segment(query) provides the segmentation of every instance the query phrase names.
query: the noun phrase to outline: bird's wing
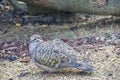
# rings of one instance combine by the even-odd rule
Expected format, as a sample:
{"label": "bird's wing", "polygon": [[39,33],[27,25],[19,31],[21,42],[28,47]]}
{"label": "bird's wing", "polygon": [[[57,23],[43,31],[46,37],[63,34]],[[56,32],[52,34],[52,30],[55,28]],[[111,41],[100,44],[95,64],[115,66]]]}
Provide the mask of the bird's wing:
{"label": "bird's wing", "polygon": [[57,46],[59,50],[62,50],[63,54],[70,56],[71,55],[78,55],[78,51],[77,53],[73,48],[74,47],[72,47],[66,43],[59,39],[54,39],[52,42],[53,45]]}
{"label": "bird's wing", "polygon": [[34,51],[32,51],[32,55],[33,53],[32,57],[33,61],[41,65],[47,66],[53,68],[57,66],[58,66],[59,62],[60,64],[60,59],[59,58],[53,50],[54,46],[54,45],[51,44],[51,42],[47,43],[43,43],[39,44],[35,47]]}
{"label": "bird's wing", "polygon": [[70,46],[64,42],[59,39],[54,39],[52,42],[53,46],[54,44],[53,52],[59,57],[60,61],[59,65],[56,67],[62,68],[67,67],[71,67],[68,65],[72,62],[75,62],[76,60],[76,55],[74,54],[78,53]]}

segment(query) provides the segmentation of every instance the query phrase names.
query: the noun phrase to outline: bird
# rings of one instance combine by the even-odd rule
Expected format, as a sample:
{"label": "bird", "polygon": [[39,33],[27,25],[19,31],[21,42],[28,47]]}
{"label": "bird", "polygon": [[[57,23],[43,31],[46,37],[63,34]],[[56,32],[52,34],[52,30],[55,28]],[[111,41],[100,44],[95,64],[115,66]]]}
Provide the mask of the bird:
{"label": "bird", "polygon": [[101,7],[106,5],[108,1],[109,0],[90,0],[88,1],[96,7]]}
{"label": "bird", "polygon": [[94,70],[93,71],[93,66],[90,65],[86,62],[80,61],[79,57],[77,57],[81,55],[77,52],[70,46],[66,43],[64,42],[60,39],[55,39],[47,41],[44,41],[42,37],[39,35],[35,35],[35,34],[30,37],[29,50],[30,55],[33,62],[34,63],[40,68],[45,71],[52,73],[53,72],[59,72],[63,70],[65,68],[75,68],[79,70],[81,70],[87,72],[93,72]]}

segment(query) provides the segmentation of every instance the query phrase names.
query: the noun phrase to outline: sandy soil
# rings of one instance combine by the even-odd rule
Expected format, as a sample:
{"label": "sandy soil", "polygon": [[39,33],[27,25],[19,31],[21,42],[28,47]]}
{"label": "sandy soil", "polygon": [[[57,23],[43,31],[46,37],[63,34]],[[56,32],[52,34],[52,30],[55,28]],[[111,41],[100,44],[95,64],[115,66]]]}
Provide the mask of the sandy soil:
{"label": "sandy soil", "polygon": [[[120,55],[116,54],[116,49],[114,45],[108,45],[102,44],[101,43],[102,47],[96,51],[95,49],[88,49],[86,50],[84,49],[79,52],[81,55],[80,59],[84,59],[89,61],[94,67],[95,71],[91,73],[87,73],[83,72],[77,70],[65,69],[65,72],[59,73],[53,73],[47,76],[47,74],[44,74],[42,70],[37,68],[32,62],[25,63],[21,63],[18,58],[17,60],[12,62],[5,60],[0,60],[0,80],[120,80]],[[113,33],[118,32],[119,34],[120,30],[120,24],[112,22],[112,23],[107,24],[103,25],[104,24],[99,24],[84,26],[80,26],[80,23],[69,23],[59,24],[61,25],[55,24],[50,24],[52,25],[45,24],[37,25],[39,24],[34,25],[20,26],[6,25],[2,25],[0,28],[0,43],[7,42],[9,43],[14,41],[18,41],[22,42],[26,40],[29,40],[30,36],[34,34],[38,34],[42,35],[44,39],[48,39],[63,38],[71,38],[69,39],[76,38],[83,38],[87,36],[101,36],[107,33],[111,35]],[[69,27],[76,25],[80,28],[75,29],[71,28],[69,30],[65,30]],[[117,44],[120,45],[120,43]],[[84,46],[85,45],[81,46],[84,47]],[[120,50],[120,48],[117,49]]]}

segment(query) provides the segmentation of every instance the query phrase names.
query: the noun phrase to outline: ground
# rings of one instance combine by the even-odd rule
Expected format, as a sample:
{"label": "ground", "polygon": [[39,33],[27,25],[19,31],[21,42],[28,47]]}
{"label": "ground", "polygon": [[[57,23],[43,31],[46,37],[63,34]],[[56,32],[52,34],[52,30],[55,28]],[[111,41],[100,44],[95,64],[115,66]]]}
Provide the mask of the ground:
{"label": "ground", "polygon": [[[12,80],[10,79],[15,80],[44,80],[42,79],[49,80],[119,80],[120,72],[120,67],[119,63],[120,61],[120,57],[112,52],[113,51],[113,47],[111,46],[107,46],[109,47],[104,47],[105,51],[101,51],[95,52],[94,51],[90,52],[89,56],[87,56],[91,61],[91,62],[94,67],[95,71],[91,73],[88,73],[80,72],[77,70],[71,70],[69,71],[67,70],[61,73],[53,73],[49,75],[46,77],[47,74],[44,74],[42,70],[35,66],[32,62],[26,63],[21,63],[19,60],[11,62],[7,61],[5,61],[1,62],[0,67],[0,73],[1,71],[0,76],[1,80]],[[22,75],[20,78],[20,74],[21,75],[25,73],[26,75],[22,77]],[[81,57],[85,57],[85,54],[82,54]]]}
{"label": "ground", "polygon": [[[83,72],[77,70],[65,69],[65,71],[60,73],[51,73],[51,74],[47,76],[47,74],[43,73],[43,71],[37,67],[36,66],[32,61],[26,62],[20,62],[20,61],[19,57],[17,60],[11,61],[4,59],[0,59],[0,80],[46,80],[120,80],[120,34],[119,35],[120,30],[120,26],[119,21],[117,22],[112,22],[103,24],[100,22],[96,23],[92,25],[90,24],[86,26],[79,26],[81,25],[80,22],[76,22],[68,23],[65,22],[61,24],[45,24],[41,24],[18,26],[7,24],[9,25],[1,25],[0,30],[0,38],[1,48],[3,43],[8,43],[8,44],[13,42],[20,42],[29,41],[30,36],[34,34],[38,34],[43,36],[44,40],[51,40],[56,38],[73,40],[74,39],[83,39],[82,41],[83,43],[79,45],[75,46],[76,51],[78,51],[80,55],[81,53],[80,59],[84,60],[88,62],[95,67],[94,68],[95,71],[91,73],[87,73]],[[105,36],[107,34],[106,40],[102,40],[102,42],[100,42],[100,44],[93,41],[92,43],[88,43],[91,42],[91,41],[85,42],[85,36],[86,37],[89,37],[88,38],[92,36],[92,40],[95,36],[95,40],[96,42],[99,37],[99,39]],[[115,45],[110,42],[113,42],[108,40],[113,40],[112,35],[114,34],[117,33],[118,38],[114,40]],[[112,38],[108,39],[110,35],[110,37]],[[70,44],[70,43],[71,42],[67,43]],[[76,27],[77,25],[77,29]],[[118,43],[117,41],[118,39]]]}

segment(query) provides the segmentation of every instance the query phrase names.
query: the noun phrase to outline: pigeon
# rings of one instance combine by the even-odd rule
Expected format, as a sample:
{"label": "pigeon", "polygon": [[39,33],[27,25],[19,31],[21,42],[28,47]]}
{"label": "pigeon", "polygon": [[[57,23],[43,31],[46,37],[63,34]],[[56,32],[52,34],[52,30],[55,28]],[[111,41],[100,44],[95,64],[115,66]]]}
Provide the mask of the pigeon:
{"label": "pigeon", "polygon": [[57,72],[61,71],[65,68],[75,68],[79,70],[81,70],[87,72],[91,72],[95,71],[93,70],[93,66],[89,65],[89,64],[82,61],[81,62],[79,58],[80,54],[77,52],[70,46],[66,43],[64,42],[60,39],[54,39],[50,41],[44,41],[40,35],[32,35],[30,39],[29,48],[29,52],[32,60],[37,66],[45,71],[50,72]]}

